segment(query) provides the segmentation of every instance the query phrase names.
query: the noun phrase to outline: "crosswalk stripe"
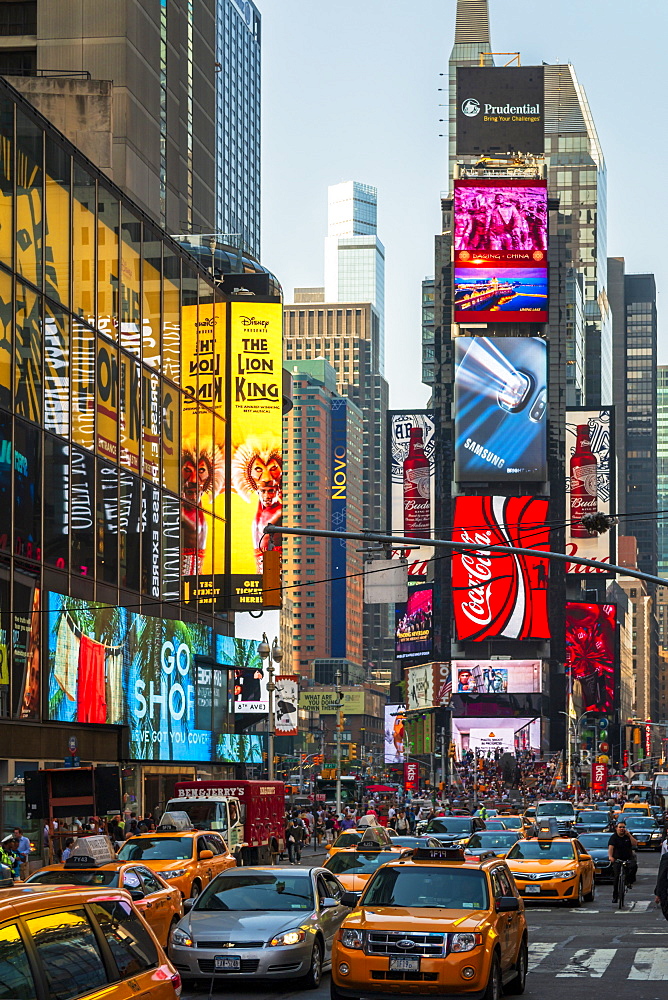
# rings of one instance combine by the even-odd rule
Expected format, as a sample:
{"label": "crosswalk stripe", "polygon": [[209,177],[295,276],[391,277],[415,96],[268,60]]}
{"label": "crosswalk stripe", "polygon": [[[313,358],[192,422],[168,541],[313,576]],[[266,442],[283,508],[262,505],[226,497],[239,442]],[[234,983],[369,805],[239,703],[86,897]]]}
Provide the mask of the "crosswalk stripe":
{"label": "crosswalk stripe", "polygon": [[642,948],[637,951],[631,971],[627,979],[632,980],[668,980],[668,952],[664,949]]}
{"label": "crosswalk stripe", "polygon": [[651,902],[646,900],[640,900],[635,903],[634,910],[636,913],[640,913],[645,912],[650,908]]}
{"label": "crosswalk stripe", "polygon": [[546,942],[539,942],[530,944],[529,953],[529,957],[528,968],[530,972],[542,962],[544,958],[552,952],[556,946],[555,942],[548,943]]}
{"label": "crosswalk stripe", "polygon": [[557,978],[572,978],[576,977],[591,978],[601,978],[616,954],[617,949],[584,949],[576,952],[570,964],[561,972],[557,973]]}

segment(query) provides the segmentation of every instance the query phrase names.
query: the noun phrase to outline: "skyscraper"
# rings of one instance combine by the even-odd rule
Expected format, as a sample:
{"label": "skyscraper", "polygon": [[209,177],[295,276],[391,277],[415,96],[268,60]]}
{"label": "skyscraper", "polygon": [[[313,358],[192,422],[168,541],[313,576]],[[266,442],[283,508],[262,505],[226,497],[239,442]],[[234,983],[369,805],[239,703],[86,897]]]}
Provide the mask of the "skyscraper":
{"label": "skyscraper", "polygon": [[[362,531],[362,414],[352,401],[341,396],[337,390],[335,369],[323,358],[285,362],[293,377],[293,408],[284,418],[284,464],[285,512],[290,525],[330,530],[334,526],[354,531]],[[286,535],[284,539],[283,585],[292,602],[293,622],[293,662],[286,665],[289,672],[306,675],[313,660],[337,657],[362,665],[362,598],[361,557],[352,544],[318,537]]]}
{"label": "skyscraper", "polygon": [[31,3],[0,4],[1,9],[13,8],[13,17],[0,18],[0,72],[159,224],[172,233],[229,233],[256,257],[259,251],[260,67],[260,14],[251,0],[117,0],[113,3],[76,4],[69,0],[35,0]]}
{"label": "skyscraper", "polygon": [[379,317],[378,371],[384,374],[384,299],[385,249],[377,234],[377,192],[375,187],[351,181],[328,187],[328,234],[325,240],[324,297],[327,302],[370,302]]}
{"label": "skyscraper", "polygon": [[261,14],[252,0],[216,0],[216,231],[223,234],[238,234],[251,254],[259,257],[260,247],[260,144],[261,80]]}
{"label": "skyscraper", "polygon": [[659,365],[657,369],[657,503],[656,508],[658,512],[658,548],[657,569],[658,575],[664,578],[668,577],[668,365]]}

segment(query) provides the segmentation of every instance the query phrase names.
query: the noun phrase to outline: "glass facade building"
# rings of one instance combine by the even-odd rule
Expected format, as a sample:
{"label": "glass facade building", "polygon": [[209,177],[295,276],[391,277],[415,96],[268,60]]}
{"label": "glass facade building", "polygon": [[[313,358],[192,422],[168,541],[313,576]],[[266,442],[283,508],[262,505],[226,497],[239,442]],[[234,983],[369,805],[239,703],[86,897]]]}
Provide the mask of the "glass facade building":
{"label": "glass facade building", "polygon": [[[659,365],[657,369],[657,502],[656,509],[660,512],[668,512],[668,365]],[[658,575],[664,578],[668,578],[668,519],[664,513],[658,513],[658,552],[657,569]],[[664,635],[664,646],[668,636]]]}
{"label": "glass facade building", "polygon": [[[226,369],[238,316],[243,329],[251,300],[226,296],[203,267],[162,231],[4,81],[0,80],[0,502],[5,515],[0,533],[0,783],[9,776],[18,745],[24,758],[38,762],[66,756],[68,732],[80,732],[81,758],[101,761],[131,760],[231,764],[238,749],[227,710],[227,670],[245,652],[233,646],[231,608],[234,553],[230,527],[236,516],[229,466],[231,429],[237,419]],[[271,291],[251,304],[258,311],[283,308],[266,274],[259,276]],[[246,562],[256,571],[249,521],[242,533]],[[45,752],[47,734],[54,747]],[[280,384],[281,346],[277,347]]]}
{"label": "glass facade building", "polygon": [[219,234],[238,235],[246,249],[256,257],[260,251],[260,164],[261,62],[261,16],[257,7],[249,0],[216,0],[216,227]]}

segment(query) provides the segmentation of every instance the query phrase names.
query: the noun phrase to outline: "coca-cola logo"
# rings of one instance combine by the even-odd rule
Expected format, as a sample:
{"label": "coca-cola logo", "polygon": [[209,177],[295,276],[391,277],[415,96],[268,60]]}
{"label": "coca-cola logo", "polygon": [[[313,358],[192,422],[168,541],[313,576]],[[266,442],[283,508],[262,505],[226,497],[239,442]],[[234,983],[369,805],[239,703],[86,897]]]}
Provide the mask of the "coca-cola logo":
{"label": "coca-cola logo", "polygon": [[[461,557],[462,566],[468,575],[468,599],[462,602],[462,610],[468,619],[476,624],[485,625],[491,623],[492,615],[490,602],[491,596],[491,569],[492,559],[481,552],[464,552]],[[481,532],[472,537],[464,530],[460,535],[463,542],[474,544],[492,544],[491,532]]]}

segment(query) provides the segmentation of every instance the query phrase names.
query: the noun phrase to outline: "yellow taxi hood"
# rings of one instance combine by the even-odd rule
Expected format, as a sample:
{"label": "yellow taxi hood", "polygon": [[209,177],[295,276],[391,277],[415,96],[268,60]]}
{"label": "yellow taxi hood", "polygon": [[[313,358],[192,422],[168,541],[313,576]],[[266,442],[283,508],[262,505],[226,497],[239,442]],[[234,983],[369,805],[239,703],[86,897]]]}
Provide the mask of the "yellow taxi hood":
{"label": "yellow taxi hood", "polygon": [[346,891],[361,892],[365,887],[374,872],[369,873],[343,874],[337,876]]}
{"label": "yellow taxi hood", "polygon": [[480,929],[487,915],[487,911],[479,910],[464,911],[460,909],[387,906],[372,906],[353,911],[345,920],[343,926],[369,930],[403,931],[410,935],[411,931],[424,933],[462,931],[474,932]]}
{"label": "yellow taxi hood", "polygon": [[187,870],[192,863],[192,859],[178,860],[171,860],[149,859],[151,860],[138,862],[155,871],[161,873],[165,871],[170,871]]}
{"label": "yellow taxi hood", "polygon": [[523,860],[510,858],[506,858],[506,862],[511,871],[543,872],[560,871],[572,865],[575,869],[576,863],[574,858],[563,860],[547,859],[537,859]]}

